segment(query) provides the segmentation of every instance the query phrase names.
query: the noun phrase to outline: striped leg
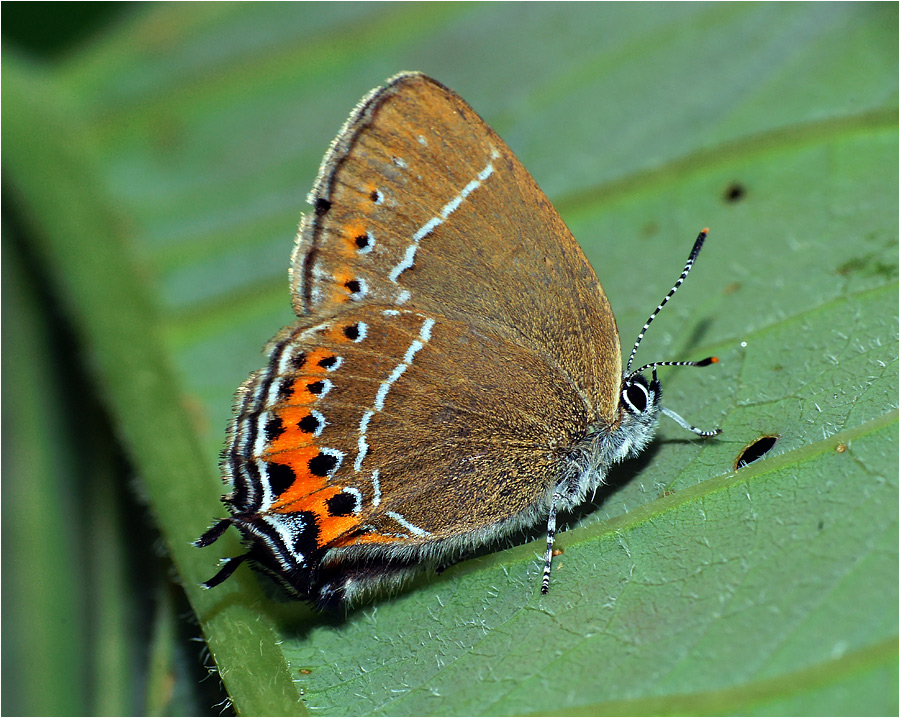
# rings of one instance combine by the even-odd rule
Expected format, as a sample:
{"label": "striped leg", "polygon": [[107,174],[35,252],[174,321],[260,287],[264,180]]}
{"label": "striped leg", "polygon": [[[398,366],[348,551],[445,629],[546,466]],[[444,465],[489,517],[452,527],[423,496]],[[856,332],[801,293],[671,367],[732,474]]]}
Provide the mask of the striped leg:
{"label": "striped leg", "polygon": [[547,547],[545,557],[545,562],[541,587],[541,594],[547,594],[549,590],[550,579],[554,540],[555,536],[557,506],[560,496],[558,492],[554,492],[552,499],[548,520],[547,529]]}

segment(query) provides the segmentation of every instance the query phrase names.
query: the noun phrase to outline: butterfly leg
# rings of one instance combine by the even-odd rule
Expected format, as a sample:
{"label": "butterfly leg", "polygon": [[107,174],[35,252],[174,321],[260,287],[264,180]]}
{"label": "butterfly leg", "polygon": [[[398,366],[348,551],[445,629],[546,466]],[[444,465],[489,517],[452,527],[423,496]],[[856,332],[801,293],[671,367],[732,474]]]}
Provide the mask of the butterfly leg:
{"label": "butterfly leg", "polygon": [[223,582],[232,575],[239,565],[248,558],[248,554],[243,554],[238,556],[224,559],[220,562],[221,567],[215,576],[201,584],[202,588],[209,589],[215,587]]}
{"label": "butterfly leg", "polygon": [[547,547],[545,557],[545,562],[541,586],[541,594],[547,594],[549,590],[550,579],[554,540],[555,536],[557,507],[560,497],[559,491],[555,491],[553,494],[548,518],[547,529]]}

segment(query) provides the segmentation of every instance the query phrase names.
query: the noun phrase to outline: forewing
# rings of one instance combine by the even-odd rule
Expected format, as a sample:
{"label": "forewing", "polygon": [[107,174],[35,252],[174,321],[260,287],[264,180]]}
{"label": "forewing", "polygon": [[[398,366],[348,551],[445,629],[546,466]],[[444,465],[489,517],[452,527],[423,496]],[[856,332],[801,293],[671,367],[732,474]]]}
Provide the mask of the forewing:
{"label": "forewing", "polygon": [[524,346],[558,366],[576,387],[595,419],[614,420],[621,376],[620,348],[614,318],[594,272],[561,218],[508,147],[461,98],[435,81],[418,74],[404,74],[362,100],[325,159],[310,200],[316,209],[302,223],[292,264],[293,303],[299,316],[325,317],[349,304],[375,303],[444,316],[467,325],[484,325],[485,330]]}

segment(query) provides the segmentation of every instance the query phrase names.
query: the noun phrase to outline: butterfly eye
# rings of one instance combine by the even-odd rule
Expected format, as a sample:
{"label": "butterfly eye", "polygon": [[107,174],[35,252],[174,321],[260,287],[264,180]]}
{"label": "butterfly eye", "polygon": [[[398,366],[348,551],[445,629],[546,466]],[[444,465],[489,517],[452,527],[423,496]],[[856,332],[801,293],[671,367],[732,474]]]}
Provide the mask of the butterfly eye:
{"label": "butterfly eye", "polygon": [[641,414],[646,411],[649,401],[649,395],[648,390],[642,383],[634,382],[626,385],[622,393],[623,400],[634,413]]}

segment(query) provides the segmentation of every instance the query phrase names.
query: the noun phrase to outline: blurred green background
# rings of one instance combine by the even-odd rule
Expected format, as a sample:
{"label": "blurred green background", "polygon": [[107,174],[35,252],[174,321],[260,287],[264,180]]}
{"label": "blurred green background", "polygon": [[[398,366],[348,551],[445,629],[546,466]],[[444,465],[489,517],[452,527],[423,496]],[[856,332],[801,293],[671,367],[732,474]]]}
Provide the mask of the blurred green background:
{"label": "blurred green background", "polygon": [[[2,4],[3,260],[2,711],[6,714],[215,714],[233,708],[244,714],[897,714],[897,5],[892,3],[718,4],[527,3]],[[344,617],[314,615],[305,606],[273,602],[246,568],[213,592],[197,589],[221,558],[241,550],[234,535],[201,552],[188,546],[222,510],[216,463],[235,387],[263,362],[262,345],[291,318],[286,273],[294,232],[323,152],[361,95],[402,69],[428,72],[466,98],[522,159],[577,236],[609,295],[626,346],[677,275],[698,229],[713,231],[695,272],[641,346],[642,360],[721,356],[715,368],[665,373],[666,403],[695,424],[723,426],[719,440],[698,443],[670,424],[644,457],[618,469],[593,504],[568,520],[550,596],[537,596],[541,539],[476,558]],[[767,458],[736,472],[733,463],[745,446],[764,433],[781,437]]]}

